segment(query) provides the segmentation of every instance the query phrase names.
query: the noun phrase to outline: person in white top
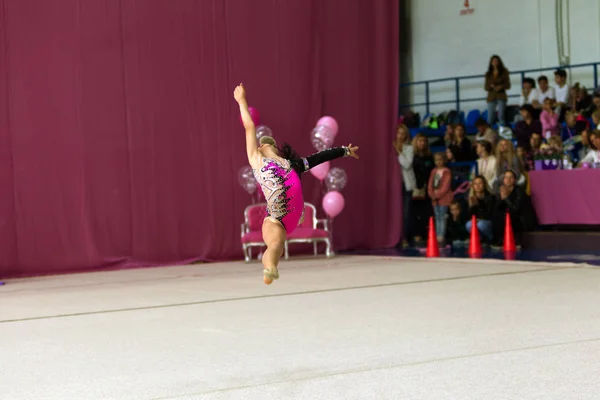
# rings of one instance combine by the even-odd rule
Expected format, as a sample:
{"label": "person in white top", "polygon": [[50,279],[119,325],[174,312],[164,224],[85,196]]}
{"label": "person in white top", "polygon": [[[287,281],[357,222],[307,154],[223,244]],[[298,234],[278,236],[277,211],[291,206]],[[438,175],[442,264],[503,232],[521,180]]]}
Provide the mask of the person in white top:
{"label": "person in white top", "polygon": [[579,165],[581,168],[582,164],[593,164],[600,163],[600,130],[593,130],[589,135],[589,142],[596,148],[592,148],[587,154],[580,162]]}
{"label": "person in white top", "polygon": [[539,94],[535,84],[535,80],[531,78],[524,78],[522,85],[522,89],[519,106],[523,106],[525,104],[531,104],[536,108],[540,108],[539,98]]}
{"label": "person in white top", "polygon": [[412,245],[412,234],[411,230],[412,226],[412,199],[413,191],[416,187],[416,176],[413,168],[414,152],[408,127],[404,124],[400,124],[397,129],[397,133],[393,145],[397,153],[398,161],[400,165],[403,179],[402,186],[403,212],[403,229],[401,241],[397,245]]}
{"label": "person in white top", "polygon": [[556,84],[555,91],[557,106],[561,108],[561,109],[567,106],[569,98],[570,87],[567,83],[567,71],[560,69],[555,71],[554,76],[555,74],[555,80]]}
{"label": "person in white top", "polygon": [[496,158],[493,154],[493,148],[491,142],[485,140],[477,141],[477,145],[476,149],[478,157],[477,162],[477,175],[485,177],[488,187],[491,192],[492,189],[492,184],[496,178]]}
{"label": "person in white top", "polygon": [[546,98],[556,99],[555,91],[553,87],[549,86],[548,78],[544,75],[543,75],[538,78],[538,90],[539,96],[538,100],[540,104],[543,104]]}

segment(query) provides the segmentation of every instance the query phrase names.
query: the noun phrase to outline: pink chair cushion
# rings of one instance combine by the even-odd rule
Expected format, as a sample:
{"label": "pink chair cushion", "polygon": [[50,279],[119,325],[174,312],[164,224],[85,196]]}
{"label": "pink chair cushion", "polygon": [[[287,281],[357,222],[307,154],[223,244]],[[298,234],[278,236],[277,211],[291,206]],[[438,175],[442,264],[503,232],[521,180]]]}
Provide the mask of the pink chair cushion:
{"label": "pink chair cushion", "polygon": [[250,232],[244,235],[241,240],[242,243],[250,243],[263,242],[262,233],[263,232],[257,231],[259,232],[255,231],[254,232]]}
{"label": "pink chair cushion", "polygon": [[303,227],[299,227],[286,237],[289,239],[306,239],[325,238],[329,237],[329,233],[327,231],[320,229],[315,229]]}

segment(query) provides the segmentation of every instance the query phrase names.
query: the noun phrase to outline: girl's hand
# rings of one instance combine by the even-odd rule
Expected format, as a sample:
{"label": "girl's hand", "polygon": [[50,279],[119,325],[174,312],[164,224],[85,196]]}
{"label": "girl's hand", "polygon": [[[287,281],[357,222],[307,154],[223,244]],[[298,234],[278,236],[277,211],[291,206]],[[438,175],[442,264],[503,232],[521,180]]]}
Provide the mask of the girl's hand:
{"label": "girl's hand", "polygon": [[245,88],[244,87],[242,83],[241,83],[235,88],[234,93],[234,99],[239,103],[244,100],[245,100],[246,94]]}
{"label": "girl's hand", "polygon": [[358,146],[354,146],[353,148],[352,144],[350,144],[347,146],[349,150],[349,156],[350,156],[356,159],[359,159],[359,156],[355,153],[358,151],[359,147]]}

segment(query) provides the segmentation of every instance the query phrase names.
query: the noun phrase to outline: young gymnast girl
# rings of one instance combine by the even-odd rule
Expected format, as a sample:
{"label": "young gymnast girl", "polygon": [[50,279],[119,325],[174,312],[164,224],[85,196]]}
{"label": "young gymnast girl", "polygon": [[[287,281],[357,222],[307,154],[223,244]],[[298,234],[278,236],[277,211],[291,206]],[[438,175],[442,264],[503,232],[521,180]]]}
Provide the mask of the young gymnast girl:
{"label": "young gymnast girl", "polygon": [[271,284],[273,280],[279,278],[278,264],[284,250],[284,244],[287,235],[294,231],[303,218],[304,206],[300,176],[312,168],[322,163],[338,158],[348,156],[358,159],[357,151],[358,147],[350,145],[325,150],[307,157],[300,157],[286,142],[281,149],[277,148],[275,140],[271,137],[265,135],[257,143],[256,134],[256,128],[249,112],[245,88],[241,83],[234,91],[234,98],[238,102],[243,123],[246,133],[246,145],[248,160],[257,181],[260,185],[267,203],[267,215],[263,222],[262,230],[263,240],[267,247],[263,255],[262,260],[264,266],[263,279],[266,284]]}

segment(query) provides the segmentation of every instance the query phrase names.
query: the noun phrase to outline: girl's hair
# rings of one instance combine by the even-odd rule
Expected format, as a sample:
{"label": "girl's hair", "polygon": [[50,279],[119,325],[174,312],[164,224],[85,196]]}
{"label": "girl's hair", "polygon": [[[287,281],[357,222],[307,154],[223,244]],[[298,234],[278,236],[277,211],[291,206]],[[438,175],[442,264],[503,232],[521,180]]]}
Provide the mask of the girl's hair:
{"label": "girl's hair", "polygon": [[563,143],[561,137],[557,136],[551,136],[548,140],[548,145],[557,147],[558,148],[563,148]]}
{"label": "girl's hair", "polygon": [[443,162],[446,164],[448,161],[448,159],[445,152],[436,152],[434,155],[434,160],[437,157],[442,158]]}
{"label": "girl's hair", "polygon": [[500,75],[506,70],[506,69],[501,58],[497,55],[493,55],[490,59],[487,74],[489,76],[491,76],[493,72],[492,60],[495,58],[498,60],[498,71]]}
{"label": "girl's hair", "polygon": [[[473,182],[477,179],[478,179],[482,180],[483,184],[483,188],[484,194],[488,194],[489,195],[490,193],[487,180],[483,175],[478,175],[471,181]],[[469,196],[471,197],[476,195],[474,189],[473,184],[471,184]]]}
{"label": "girl's hair", "polygon": [[402,124],[404,123],[397,125],[397,132],[402,129],[402,130],[406,132],[406,138],[404,143],[403,144],[409,143],[410,141],[410,131],[406,124]]}
{"label": "girl's hair", "polygon": [[300,157],[296,151],[286,142],[284,142],[284,144],[282,148],[278,148],[278,151],[281,156],[285,159],[290,160],[296,160],[300,159]]}
{"label": "girl's hair", "polygon": [[[514,164],[516,158],[518,163],[519,162],[516,156],[516,152],[514,146],[512,142],[506,139],[502,139],[496,147],[496,156],[495,154],[497,170],[498,174],[501,174],[505,164],[507,164],[509,169],[517,168],[518,166]],[[500,143],[505,142],[507,143],[507,149],[506,153],[501,153],[500,148]]]}
{"label": "girl's hair", "polygon": [[517,178],[517,175],[514,170],[510,169],[509,169],[505,171],[504,175],[508,173],[512,174],[514,179],[515,179],[516,182]]}
{"label": "girl's hair", "polygon": [[[422,133],[418,133],[413,139],[412,144],[414,151],[415,155],[422,156],[420,157],[427,156],[431,156],[431,152],[428,141],[427,137],[423,134]],[[417,143],[419,139],[421,139],[422,138],[425,140],[426,146],[424,150],[422,150],[418,149]]]}
{"label": "girl's hair", "polygon": [[492,143],[490,141],[486,140],[480,140],[482,141],[478,141],[477,144],[484,148],[488,155],[492,155],[493,149]]}

